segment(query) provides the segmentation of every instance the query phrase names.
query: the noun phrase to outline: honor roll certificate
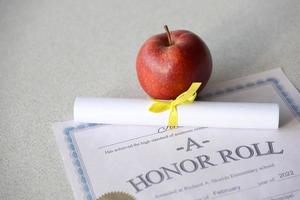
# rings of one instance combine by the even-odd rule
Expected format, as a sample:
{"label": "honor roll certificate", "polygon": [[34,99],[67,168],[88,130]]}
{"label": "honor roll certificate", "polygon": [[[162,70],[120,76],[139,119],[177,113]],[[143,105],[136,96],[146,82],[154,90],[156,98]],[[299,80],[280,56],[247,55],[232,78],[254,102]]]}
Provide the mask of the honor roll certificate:
{"label": "honor roll certificate", "polygon": [[[280,126],[279,130],[257,129],[223,129],[199,127],[179,127],[175,129],[169,129],[165,127],[94,124],[77,124],[73,122],[56,123],[53,127],[59,149],[62,156],[67,176],[73,190],[75,199],[106,199],[100,197],[111,192],[120,192],[126,193],[139,200],[207,200],[220,199],[224,200],[257,199],[265,200],[300,199],[300,95],[280,69],[265,72],[214,85],[209,85],[202,94],[200,101],[278,103],[280,111]],[[199,116],[203,113],[199,112]]]}

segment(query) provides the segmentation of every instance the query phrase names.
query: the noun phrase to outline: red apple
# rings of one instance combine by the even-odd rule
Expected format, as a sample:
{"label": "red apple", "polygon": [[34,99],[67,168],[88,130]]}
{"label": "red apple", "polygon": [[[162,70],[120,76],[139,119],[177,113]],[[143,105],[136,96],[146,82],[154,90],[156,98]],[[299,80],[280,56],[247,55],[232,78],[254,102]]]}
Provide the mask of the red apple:
{"label": "red apple", "polygon": [[209,49],[200,37],[190,31],[184,30],[178,30],[170,32],[169,31],[167,26],[165,26],[166,32],[150,37],[142,46],[137,56],[136,63],[137,76],[142,87],[148,95],[156,99],[174,99],[179,95],[188,89],[193,82],[202,82],[202,84],[198,91],[200,91],[205,86],[209,79],[212,71],[212,58]]}

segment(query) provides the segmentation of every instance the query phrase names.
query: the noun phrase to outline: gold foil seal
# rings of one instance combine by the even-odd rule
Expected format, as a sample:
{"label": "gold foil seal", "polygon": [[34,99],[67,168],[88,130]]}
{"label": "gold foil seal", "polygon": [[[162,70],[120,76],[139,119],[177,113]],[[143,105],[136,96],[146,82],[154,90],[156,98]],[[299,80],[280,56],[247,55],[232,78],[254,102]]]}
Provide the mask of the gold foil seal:
{"label": "gold foil seal", "polygon": [[136,198],[127,193],[123,192],[111,192],[107,193],[98,198],[97,200],[136,200]]}

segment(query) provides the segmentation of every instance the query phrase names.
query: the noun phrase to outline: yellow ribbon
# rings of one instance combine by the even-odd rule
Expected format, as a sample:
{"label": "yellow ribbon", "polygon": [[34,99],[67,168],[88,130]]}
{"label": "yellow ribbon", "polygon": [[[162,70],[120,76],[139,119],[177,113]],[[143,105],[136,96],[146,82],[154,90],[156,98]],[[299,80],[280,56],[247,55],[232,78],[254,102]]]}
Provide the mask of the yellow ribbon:
{"label": "yellow ribbon", "polygon": [[198,90],[201,85],[201,82],[194,82],[187,91],[184,92],[178,96],[175,100],[165,101],[153,99],[154,103],[150,106],[149,111],[156,113],[164,112],[165,111],[169,109],[171,110],[169,116],[168,126],[171,127],[177,127],[178,125],[178,118],[177,105],[184,104],[193,103],[197,95],[196,91]]}

